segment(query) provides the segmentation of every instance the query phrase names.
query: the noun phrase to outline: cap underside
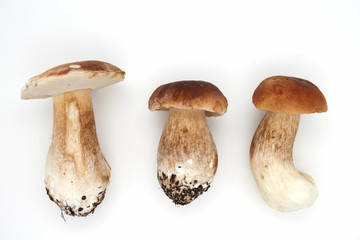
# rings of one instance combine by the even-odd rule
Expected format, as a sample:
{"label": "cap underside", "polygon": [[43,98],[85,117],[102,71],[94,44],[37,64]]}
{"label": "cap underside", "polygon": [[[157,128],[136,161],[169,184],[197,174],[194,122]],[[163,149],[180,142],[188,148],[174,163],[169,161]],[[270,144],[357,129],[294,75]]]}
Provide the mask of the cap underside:
{"label": "cap underside", "polygon": [[36,99],[49,97],[66,92],[83,89],[87,89],[94,90],[111,85],[123,80],[125,75],[125,72],[110,64],[98,61],[86,61],[82,62],[78,62],[70,63],[58,66],[47,71],[30,79],[23,88],[21,92],[21,99]]}

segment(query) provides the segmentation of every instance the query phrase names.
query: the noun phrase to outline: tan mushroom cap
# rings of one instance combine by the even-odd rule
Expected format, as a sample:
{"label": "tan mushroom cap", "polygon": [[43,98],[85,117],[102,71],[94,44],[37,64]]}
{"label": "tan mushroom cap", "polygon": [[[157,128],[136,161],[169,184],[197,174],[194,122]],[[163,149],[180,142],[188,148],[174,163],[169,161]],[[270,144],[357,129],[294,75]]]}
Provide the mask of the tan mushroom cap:
{"label": "tan mushroom cap", "polygon": [[214,85],[208,82],[202,81],[178,81],[159,86],[155,91],[154,91],[149,100],[148,107],[151,111],[160,110],[167,110],[171,108],[188,109],[198,109],[205,110],[207,116],[217,116],[222,115],[226,112],[228,104],[226,98],[218,88]]}
{"label": "tan mushroom cap", "polygon": [[274,76],[266,79],[261,82],[254,92],[252,99],[253,103],[258,109],[281,113],[294,114],[313,113],[318,112],[318,113],[327,111],[327,103],[325,98],[321,91],[311,82],[303,79],[293,77],[281,76]]}
{"label": "tan mushroom cap", "polygon": [[21,92],[21,99],[32,99],[45,98],[65,92],[83,89],[89,89],[94,90],[111,85],[123,80],[125,76],[125,72],[115,66],[105,62],[99,61],[83,61],[79,62],[76,62],[64,64],[50,69],[45,72],[30,79],[23,88]]}

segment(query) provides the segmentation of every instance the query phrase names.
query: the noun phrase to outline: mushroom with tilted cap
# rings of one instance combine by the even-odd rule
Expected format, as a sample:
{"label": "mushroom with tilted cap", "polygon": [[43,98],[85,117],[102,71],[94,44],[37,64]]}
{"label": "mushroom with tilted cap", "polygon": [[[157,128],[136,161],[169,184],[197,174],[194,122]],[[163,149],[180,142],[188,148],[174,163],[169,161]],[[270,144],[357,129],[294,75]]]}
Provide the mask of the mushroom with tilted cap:
{"label": "mushroom with tilted cap", "polygon": [[208,190],[217,170],[218,158],[216,147],[209,128],[207,124],[205,116],[216,116],[223,115],[227,109],[227,100],[220,90],[211,83],[202,81],[179,81],[160,86],[154,91],[149,100],[148,106],[151,111],[160,110],[169,110],[169,116],[164,128],[160,141],[158,149],[157,164],[157,176],[160,184],[165,193],[175,204],[180,205],[188,204],[204,192]]}
{"label": "mushroom with tilted cap", "polygon": [[53,97],[53,129],[52,140],[47,157],[45,173],[45,182],[47,194],[66,214],[74,216],[86,216],[94,211],[97,205],[102,202],[110,177],[110,167],[100,149],[97,137],[91,98],[91,91],[100,88],[116,83],[124,79],[125,72],[108,63],[97,61],[81,61],[60,65],[30,79],[23,88],[21,94],[21,99],[33,99]]}
{"label": "mushroom with tilted cap", "polygon": [[311,176],[303,172],[297,171],[293,163],[292,150],[300,119],[300,114],[306,113],[327,112],[327,103],[325,97],[317,87],[309,81],[293,77],[279,76],[273,76],[262,81],[255,91],[252,98],[254,104],[258,109],[268,111],[260,123],[254,135],[250,149],[250,163],[253,174],[259,189],[265,201],[273,208],[280,211],[291,211],[300,209],[306,207],[310,207],[318,196],[318,191]]}

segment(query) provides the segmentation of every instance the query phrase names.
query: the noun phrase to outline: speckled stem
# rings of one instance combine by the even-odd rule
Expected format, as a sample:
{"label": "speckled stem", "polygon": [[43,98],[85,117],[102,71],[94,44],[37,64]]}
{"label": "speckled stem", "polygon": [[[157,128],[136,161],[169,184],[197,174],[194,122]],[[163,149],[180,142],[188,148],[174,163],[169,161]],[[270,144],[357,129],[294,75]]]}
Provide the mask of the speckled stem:
{"label": "speckled stem", "polygon": [[158,179],[164,191],[169,198],[173,200],[175,204],[185,205],[191,202],[209,188],[217,169],[217,160],[218,160],[216,147],[206,121],[204,110],[187,110],[174,108],[170,110],[169,117],[165,126],[159,143],[157,165],[158,163]]}
{"label": "speckled stem", "polygon": [[106,188],[109,182],[110,174],[110,168],[100,149],[97,137],[90,90],[78,90],[53,96],[54,113],[52,141],[47,158],[45,178],[46,190],[51,200],[53,201],[66,213],[73,216],[85,216],[94,211],[95,207],[103,200]]}
{"label": "speckled stem", "polygon": [[300,115],[294,114],[287,114],[267,112],[258,127],[253,138],[250,150],[250,162],[252,171],[260,191],[265,201],[272,207],[280,211],[291,211],[311,206],[318,194],[317,190],[312,178],[308,175],[302,172],[297,171],[293,163],[292,152],[294,142],[298,128],[300,119]]}

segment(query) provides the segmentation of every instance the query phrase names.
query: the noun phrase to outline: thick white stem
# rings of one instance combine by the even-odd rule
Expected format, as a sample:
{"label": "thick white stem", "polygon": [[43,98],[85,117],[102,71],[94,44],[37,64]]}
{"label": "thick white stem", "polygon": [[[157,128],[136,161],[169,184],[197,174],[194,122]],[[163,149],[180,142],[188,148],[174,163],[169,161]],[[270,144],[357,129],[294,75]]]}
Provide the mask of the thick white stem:
{"label": "thick white stem", "polygon": [[158,150],[158,178],[161,185],[167,196],[173,200],[177,204],[184,205],[189,203],[209,188],[210,184],[213,179],[217,169],[217,160],[218,160],[216,147],[206,121],[204,110],[187,110],[174,108],[170,110],[169,117],[163,131]]}
{"label": "thick white stem", "polygon": [[47,192],[51,200],[55,202],[61,209],[70,215],[85,216],[94,210],[97,205],[103,200],[106,188],[109,183],[110,173],[110,168],[100,149],[96,133],[95,122],[91,99],[91,94],[90,90],[78,90],[53,96],[54,110],[53,129],[52,142],[47,157],[45,177],[45,181]]}
{"label": "thick white stem", "polygon": [[300,119],[300,115],[294,114],[287,114],[268,112],[261,121],[256,131],[251,145],[250,154],[250,162],[252,171],[260,191],[264,199],[271,207],[280,211],[291,211],[311,206],[315,200],[318,194],[317,190],[312,178],[308,175],[302,172],[297,171],[293,163],[292,152],[294,143]]}

